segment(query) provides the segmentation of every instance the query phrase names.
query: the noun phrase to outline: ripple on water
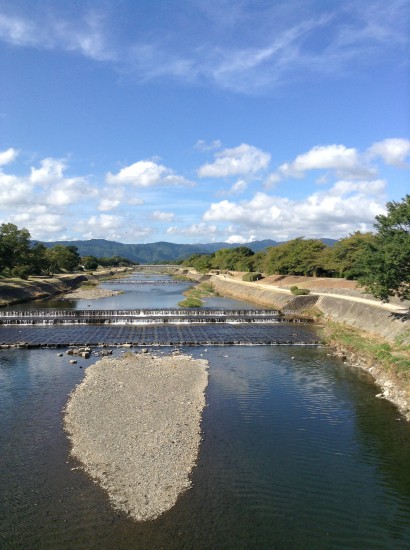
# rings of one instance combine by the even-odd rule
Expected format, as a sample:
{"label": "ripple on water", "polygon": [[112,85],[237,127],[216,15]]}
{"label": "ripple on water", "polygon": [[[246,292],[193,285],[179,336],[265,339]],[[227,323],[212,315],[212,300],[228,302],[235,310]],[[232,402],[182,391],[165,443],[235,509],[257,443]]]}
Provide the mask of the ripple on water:
{"label": "ripple on water", "polygon": [[192,475],[193,486],[169,512],[154,522],[136,524],[113,511],[105,494],[68,460],[68,443],[61,429],[61,411],[71,389],[82,379],[83,370],[68,364],[68,357],[58,358],[55,350],[6,350],[0,354],[0,527],[0,546],[6,548],[189,548],[284,548],[289,549],[410,548],[410,426],[396,420],[399,414],[390,404],[374,398],[375,387],[318,348],[244,347],[192,348],[187,350],[194,355],[204,354],[210,362],[210,377],[202,425],[204,437],[197,466]]}

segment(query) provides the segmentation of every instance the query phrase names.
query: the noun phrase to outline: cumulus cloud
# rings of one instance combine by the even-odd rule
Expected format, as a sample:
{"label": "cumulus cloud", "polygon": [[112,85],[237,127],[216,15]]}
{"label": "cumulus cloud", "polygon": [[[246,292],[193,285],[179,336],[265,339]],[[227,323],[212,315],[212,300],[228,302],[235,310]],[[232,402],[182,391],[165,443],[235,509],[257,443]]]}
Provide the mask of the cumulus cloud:
{"label": "cumulus cloud", "polygon": [[257,233],[259,238],[273,238],[279,240],[285,240],[299,236],[314,237],[329,237],[338,238],[358,229],[367,231],[372,229],[375,216],[384,211],[385,198],[383,192],[385,183],[381,180],[376,180],[372,182],[341,181],[336,183],[329,192],[314,193],[302,200],[292,200],[288,198],[270,195],[260,192],[255,194],[251,199],[238,202],[225,200],[212,204],[202,217],[205,222],[231,223],[236,226],[238,234],[243,234],[250,231]]}
{"label": "cumulus cloud", "polygon": [[0,204],[3,206],[13,206],[30,204],[32,200],[31,195],[32,185],[28,180],[12,175],[5,174],[0,172]]}
{"label": "cumulus cloud", "polygon": [[271,155],[251,145],[244,143],[236,147],[225,149],[215,154],[215,160],[213,163],[205,164],[199,168],[198,173],[199,177],[204,177],[219,178],[231,176],[246,176],[253,175],[267,168],[271,159]]}
{"label": "cumulus cloud", "polygon": [[108,230],[117,228],[121,226],[122,220],[120,216],[109,215],[105,214],[102,214],[98,216],[92,216],[88,219],[87,223],[89,226],[103,230],[107,229]]}
{"label": "cumulus cloud", "polygon": [[409,167],[409,165],[405,163],[407,157],[410,156],[410,140],[398,138],[389,138],[372,145],[369,149],[369,153],[371,157],[381,157],[385,163],[397,167]]}
{"label": "cumulus cloud", "polygon": [[14,148],[10,148],[4,151],[0,151],[0,166],[2,166],[8,164],[12,162],[16,159],[18,155],[18,151]]}
{"label": "cumulus cloud", "polygon": [[307,171],[316,170],[333,170],[340,175],[348,175],[348,177],[362,177],[374,174],[374,169],[366,165],[362,157],[355,148],[348,148],[343,145],[331,144],[333,145],[316,146],[307,152],[297,156],[294,161],[280,165],[278,171],[280,175],[284,177],[303,178]]}
{"label": "cumulus cloud", "polygon": [[189,186],[194,184],[182,176],[177,174],[171,169],[161,164],[148,160],[142,160],[123,168],[116,174],[109,172],[106,176],[106,182],[109,184],[122,184],[120,185],[130,184],[139,187],[151,187],[168,185],[175,186]]}
{"label": "cumulus cloud", "polygon": [[171,222],[173,221],[175,216],[173,213],[169,212],[155,211],[152,215],[152,219],[163,222]]}
{"label": "cumulus cloud", "polygon": [[211,224],[206,224],[201,222],[197,224],[192,224],[188,226],[172,226],[167,229],[167,234],[174,235],[181,235],[189,237],[196,237],[194,238],[202,237],[208,240],[212,240],[212,237],[218,233],[218,229],[217,225]]}
{"label": "cumulus cloud", "polygon": [[98,210],[103,211],[108,211],[112,210],[116,208],[120,205],[120,200],[113,199],[107,198],[102,198],[98,206]]}

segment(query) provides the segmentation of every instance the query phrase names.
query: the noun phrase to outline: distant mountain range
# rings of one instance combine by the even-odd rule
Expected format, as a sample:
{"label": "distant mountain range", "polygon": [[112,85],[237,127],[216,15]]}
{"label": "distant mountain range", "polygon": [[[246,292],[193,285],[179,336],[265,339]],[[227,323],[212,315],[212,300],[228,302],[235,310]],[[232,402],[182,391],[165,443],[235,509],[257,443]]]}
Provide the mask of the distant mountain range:
{"label": "distant mountain range", "polygon": [[[101,239],[93,239],[89,240],[63,241],[44,242],[44,246],[51,247],[59,244],[67,246],[76,246],[80,255],[85,256],[106,257],[121,256],[141,264],[145,264],[184,259],[195,253],[201,254],[214,252],[222,248],[232,248],[240,246],[246,246],[256,252],[266,249],[267,247],[276,246],[282,243],[267,239],[243,244],[235,243],[231,244],[223,242],[216,243],[194,244],[180,244],[165,242],[161,242],[142,244],[127,244]],[[332,246],[336,241],[332,239],[323,238],[322,241],[327,245]]]}

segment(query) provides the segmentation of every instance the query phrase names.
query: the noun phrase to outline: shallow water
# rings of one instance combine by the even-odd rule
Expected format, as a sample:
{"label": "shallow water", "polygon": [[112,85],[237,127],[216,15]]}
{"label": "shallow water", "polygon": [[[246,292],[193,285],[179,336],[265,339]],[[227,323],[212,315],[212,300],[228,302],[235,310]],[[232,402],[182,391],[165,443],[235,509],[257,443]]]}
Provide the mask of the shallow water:
{"label": "shallow water", "polygon": [[[68,459],[69,445],[62,428],[62,411],[69,392],[82,379],[85,369],[68,363],[68,356],[58,357],[55,350],[6,350],[0,354],[1,405],[0,468],[0,544],[2,548],[375,548],[407,548],[410,542],[410,428],[389,403],[374,398],[375,388],[368,378],[328,355],[326,349],[256,347],[194,348],[193,355],[206,357],[210,362],[210,378],[203,421],[203,441],[198,462],[192,476],[193,488],[182,496],[175,507],[154,522],[137,523],[111,509],[107,496]],[[91,364],[92,360],[83,360],[83,366]]]}
{"label": "shallow water", "polygon": [[193,487],[181,497],[175,507],[153,522],[137,523],[112,509],[104,492],[85,475],[69,457],[69,443],[62,429],[62,412],[69,393],[82,380],[86,367],[97,359],[90,359],[71,365],[67,356],[57,357],[57,350],[1,350],[0,357],[0,548],[168,549],[261,548],[295,549],[410,548],[410,428],[391,403],[374,398],[378,391],[366,373],[347,367],[324,348],[249,346],[187,348],[186,352],[209,359],[210,375],[202,426],[203,440],[197,465],[192,474]]}

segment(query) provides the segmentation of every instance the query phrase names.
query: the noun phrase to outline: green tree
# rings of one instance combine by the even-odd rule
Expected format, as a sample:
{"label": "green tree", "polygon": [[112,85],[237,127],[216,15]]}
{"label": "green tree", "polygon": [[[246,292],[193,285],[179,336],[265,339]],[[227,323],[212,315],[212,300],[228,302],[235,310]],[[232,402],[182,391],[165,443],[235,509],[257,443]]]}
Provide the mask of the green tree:
{"label": "green tree", "polygon": [[17,226],[11,223],[7,223],[0,226],[0,270],[7,268],[10,270],[18,266],[26,265],[28,262],[28,257],[30,253],[30,233],[26,228],[18,229]]}
{"label": "green tree", "polygon": [[264,271],[269,274],[277,273],[281,274],[290,275],[320,276],[326,273],[324,262],[324,252],[327,247],[323,242],[317,239],[306,239],[299,237],[275,247],[270,247],[267,252]]}
{"label": "green tree", "polygon": [[99,263],[98,259],[94,256],[90,255],[92,256],[86,256],[81,258],[81,262],[85,269],[88,270],[96,270],[98,267]]}
{"label": "green tree", "polygon": [[254,253],[250,248],[243,246],[232,248],[224,248],[217,251],[215,253],[213,261],[213,267],[221,270],[252,271],[253,267],[253,263],[252,258]]}
{"label": "green tree", "polygon": [[377,231],[374,241],[367,246],[360,259],[360,267],[363,271],[363,275],[359,278],[359,283],[370,293],[384,301],[389,301],[389,297],[396,296],[402,299],[410,299],[410,195],[406,195],[401,202],[393,201],[386,203],[387,213],[376,217],[375,227]]}
{"label": "green tree", "polygon": [[30,270],[31,274],[38,274],[45,273],[49,272],[50,267],[49,262],[47,255],[47,247],[42,243],[38,242],[33,245],[30,250],[29,259]]}
{"label": "green tree", "polygon": [[338,241],[331,247],[329,247],[327,256],[325,262],[326,269],[331,273],[337,276],[349,279],[356,279],[363,275],[361,263],[361,257],[368,246],[374,243],[375,237],[374,233],[363,233],[357,231]]}
{"label": "green tree", "polygon": [[47,250],[47,258],[49,262],[50,270],[52,273],[59,272],[71,272],[75,270],[80,263],[81,259],[78,253],[77,247],[73,246],[55,245],[55,246]]}

